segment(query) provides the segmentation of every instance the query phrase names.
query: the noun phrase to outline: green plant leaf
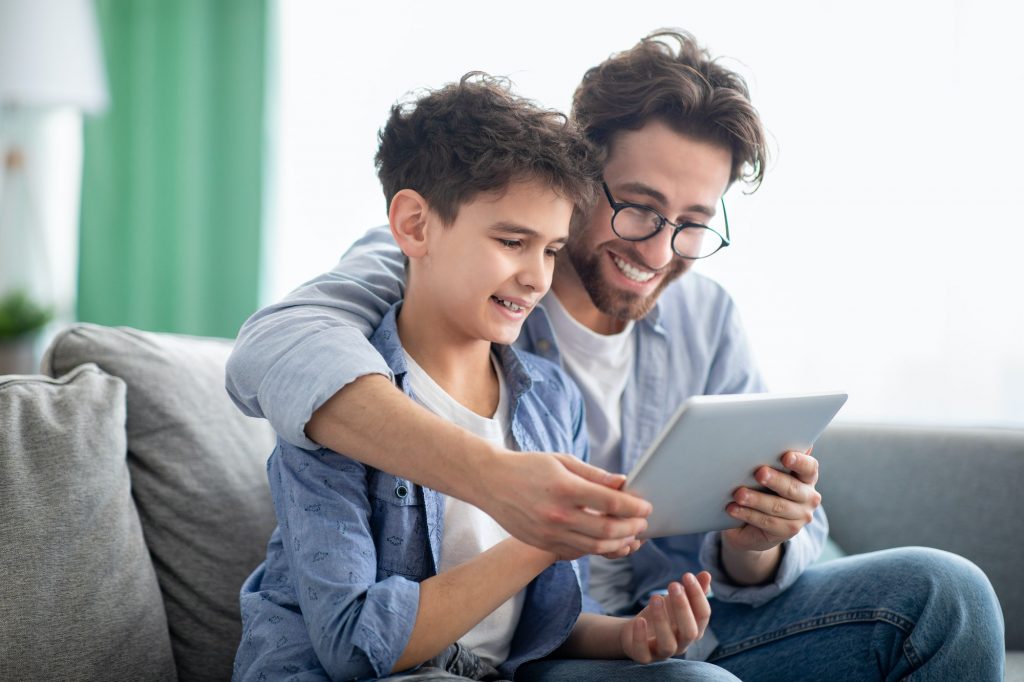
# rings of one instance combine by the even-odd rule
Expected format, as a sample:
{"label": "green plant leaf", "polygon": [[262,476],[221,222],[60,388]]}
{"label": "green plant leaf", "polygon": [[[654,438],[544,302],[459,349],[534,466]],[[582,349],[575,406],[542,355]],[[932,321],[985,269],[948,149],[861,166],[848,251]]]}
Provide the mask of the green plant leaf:
{"label": "green plant leaf", "polygon": [[33,302],[24,291],[15,291],[0,297],[0,339],[7,339],[17,337],[38,330],[47,324],[53,317],[54,312],[52,308],[43,307]]}

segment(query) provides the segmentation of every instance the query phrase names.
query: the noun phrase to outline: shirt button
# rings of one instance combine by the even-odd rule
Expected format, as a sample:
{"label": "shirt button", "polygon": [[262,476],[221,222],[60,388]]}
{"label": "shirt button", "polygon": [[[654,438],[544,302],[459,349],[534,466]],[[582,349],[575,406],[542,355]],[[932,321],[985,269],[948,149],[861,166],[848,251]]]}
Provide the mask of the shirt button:
{"label": "shirt button", "polygon": [[551,342],[546,339],[540,339],[537,343],[537,349],[542,353],[546,353],[550,351],[551,347]]}
{"label": "shirt button", "polygon": [[407,486],[401,483],[395,487],[395,493],[398,498],[403,499],[407,496],[409,491]]}

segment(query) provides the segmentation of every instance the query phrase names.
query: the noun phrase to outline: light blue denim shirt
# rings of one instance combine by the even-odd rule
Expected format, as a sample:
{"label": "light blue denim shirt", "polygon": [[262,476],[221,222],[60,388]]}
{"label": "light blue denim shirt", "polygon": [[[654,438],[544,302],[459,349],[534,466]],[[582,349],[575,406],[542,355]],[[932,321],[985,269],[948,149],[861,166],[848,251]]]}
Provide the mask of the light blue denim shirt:
{"label": "light blue denim shirt", "polygon": [[[420,581],[436,574],[442,545],[445,498],[441,493],[378,470],[324,448],[303,449],[280,438],[267,466],[278,524],[268,544],[267,560],[244,582],[240,598],[244,634],[235,660],[235,679],[276,679],[305,671],[325,671],[333,679],[362,679],[388,676],[407,644],[417,615]],[[499,357],[510,395],[510,422],[513,439],[520,450],[564,451],[586,459],[587,441],[582,399],[574,383],[554,364],[508,347],[499,347]],[[581,610],[580,568],[573,562],[559,561],[530,582],[508,659],[497,669],[510,680],[519,665],[550,653],[568,637]],[[399,384],[408,394],[406,360],[396,331],[396,306],[388,312],[370,341]],[[335,360],[323,357],[325,370]]]}
{"label": "light blue denim shirt", "polygon": [[[386,226],[372,229],[347,252],[335,268],[300,287],[282,301],[256,312],[243,326],[227,367],[227,390],[246,415],[267,417],[284,439],[310,449],[318,446],[305,437],[304,427],[314,411],[350,381],[370,373],[393,375],[386,362],[366,340],[392,303],[402,297],[404,261]],[[761,392],[766,388],[755,366],[733,302],[720,285],[692,270],[666,288],[653,310],[637,324],[635,369],[624,394],[620,471],[626,472],[652,441],[677,407],[690,395]],[[812,522],[783,546],[783,559],[772,584],[744,588],[731,582],[720,564],[720,533],[679,536],[652,540],[630,558],[633,570],[632,599],[640,601],[686,571],[709,570],[713,577],[712,587],[717,598],[757,606],[768,601],[792,584],[820,553],[829,529],[824,512],[819,507]],[[527,320],[517,345],[557,363],[561,357],[545,311],[537,308]]]}

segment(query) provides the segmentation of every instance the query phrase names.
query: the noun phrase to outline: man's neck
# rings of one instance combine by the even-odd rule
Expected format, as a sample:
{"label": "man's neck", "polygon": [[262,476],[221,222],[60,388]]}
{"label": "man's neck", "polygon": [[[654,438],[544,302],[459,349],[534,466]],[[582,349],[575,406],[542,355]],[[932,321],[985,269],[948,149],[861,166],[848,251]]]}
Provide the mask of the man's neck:
{"label": "man's neck", "polygon": [[445,325],[442,318],[410,290],[402,304],[397,323],[399,336],[404,349],[429,376],[454,400],[473,412],[488,418],[493,417],[499,401],[499,384],[490,357],[491,343],[485,340],[459,338],[459,334]]}
{"label": "man's neck", "polygon": [[606,335],[617,334],[625,328],[626,322],[605,314],[597,308],[568,258],[559,258],[555,268],[551,289],[567,312],[579,323],[596,333]]}

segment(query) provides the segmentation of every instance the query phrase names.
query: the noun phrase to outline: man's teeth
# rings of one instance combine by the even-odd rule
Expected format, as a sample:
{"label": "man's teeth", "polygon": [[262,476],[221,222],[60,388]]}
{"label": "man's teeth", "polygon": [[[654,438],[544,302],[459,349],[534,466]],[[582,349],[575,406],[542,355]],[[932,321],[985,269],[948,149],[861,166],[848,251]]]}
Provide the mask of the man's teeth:
{"label": "man's teeth", "polygon": [[614,256],[613,259],[616,265],[626,277],[636,282],[641,283],[647,282],[654,277],[656,273],[648,271],[644,271],[634,267],[621,258]]}
{"label": "man's teeth", "polygon": [[519,312],[525,310],[525,308],[516,304],[504,300],[497,297],[493,297],[495,300],[507,308],[514,312]]}

